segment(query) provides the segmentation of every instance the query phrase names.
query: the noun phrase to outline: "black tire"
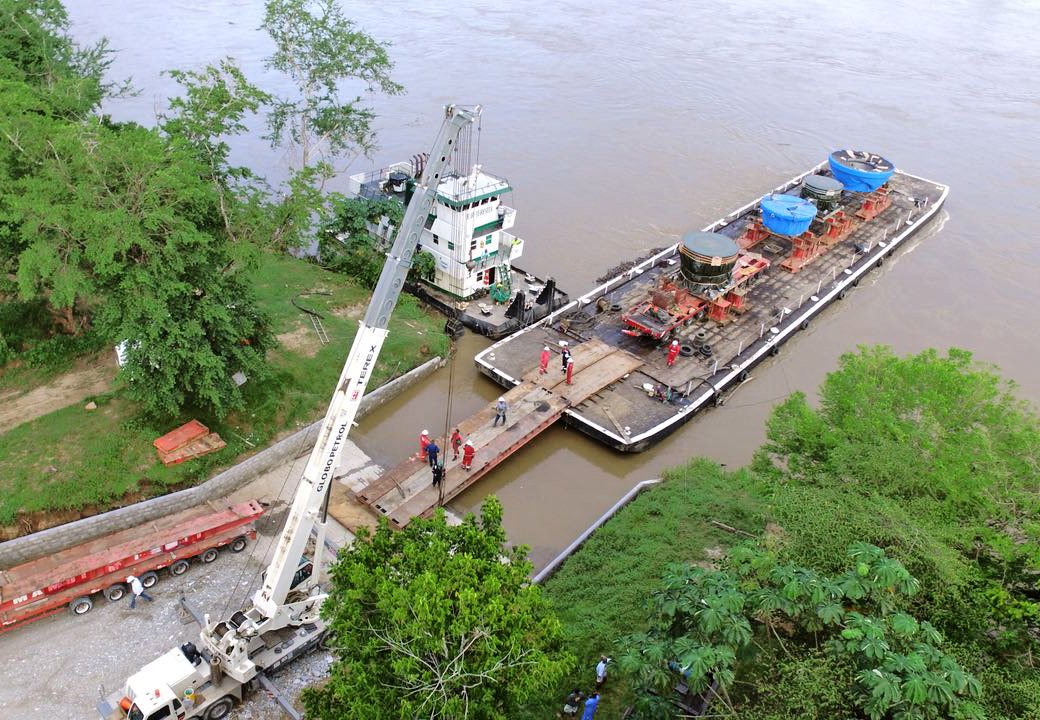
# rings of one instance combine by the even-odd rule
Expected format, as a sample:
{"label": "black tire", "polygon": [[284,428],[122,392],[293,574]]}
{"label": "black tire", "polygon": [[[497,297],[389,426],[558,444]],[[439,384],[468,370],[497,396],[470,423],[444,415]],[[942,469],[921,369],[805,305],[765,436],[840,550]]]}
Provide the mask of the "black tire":
{"label": "black tire", "polygon": [[317,645],[318,649],[325,651],[332,651],[334,643],[332,633],[326,630],[319,639]]}
{"label": "black tire", "polygon": [[876,267],[880,268],[881,267],[883,266],[884,262],[884,257],[879,257],[877,261],[876,262]]}
{"label": "black tire", "polygon": [[775,344],[771,347],[770,351],[770,355],[775,357],[779,354],[780,350],[780,346]]}
{"label": "black tire", "polygon": [[69,607],[70,612],[74,615],[83,615],[89,612],[93,606],[92,598],[85,596],[74,599],[74,600],[70,602]]}
{"label": "black tire", "polygon": [[184,574],[190,566],[187,560],[178,560],[169,566],[169,573],[173,576],[178,576]]}
{"label": "black tire", "polygon": [[244,550],[247,546],[248,542],[246,536],[239,536],[234,539],[229,545],[230,551],[234,553],[238,553]]}
{"label": "black tire", "polygon": [[741,371],[739,375],[738,374],[738,379],[741,383],[747,380],[749,376],[748,372],[745,370],[746,371]]}
{"label": "black tire", "polygon": [[127,592],[126,586],[121,583],[116,583],[104,590],[104,595],[109,602],[117,602],[125,596]]}
{"label": "black tire", "polygon": [[206,712],[205,716],[206,720],[221,720],[229,715],[234,706],[234,700],[229,696],[225,696],[213,704]]}
{"label": "black tire", "polygon": [[842,289],[838,294],[838,299],[844,299],[847,295],[847,291],[846,289]]}
{"label": "black tire", "polygon": [[801,330],[807,330],[810,326],[810,321],[806,319],[801,322],[800,327]]}
{"label": "black tire", "polygon": [[146,572],[139,577],[143,587],[147,589],[156,585],[159,579],[157,572]]}
{"label": "black tire", "polygon": [[199,559],[202,563],[207,564],[212,562],[217,559],[219,553],[216,548],[208,548],[199,555]]}
{"label": "black tire", "polygon": [[687,344],[681,344],[679,354],[684,357],[689,357],[694,355],[695,351],[694,346]]}

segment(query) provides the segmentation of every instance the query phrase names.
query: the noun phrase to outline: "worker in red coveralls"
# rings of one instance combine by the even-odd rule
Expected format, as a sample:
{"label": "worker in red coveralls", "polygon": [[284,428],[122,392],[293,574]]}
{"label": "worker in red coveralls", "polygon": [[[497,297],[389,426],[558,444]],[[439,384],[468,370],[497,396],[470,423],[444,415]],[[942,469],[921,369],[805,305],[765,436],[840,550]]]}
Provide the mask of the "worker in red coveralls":
{"label": "worker in red coveralls", "polygon": [[470,470],[475,454],[475,448],[471,441],[467,440],[463,447],[463,457],[461,467],[465,470]]}
{"label": "worker in red coveralls", "polygon": [[455,428],[450,438],[450,444],[453,451],[453,460],[457,461],[459,458],[459,453],[461,446],[462,448],[463,440],[459,428]]}
{"label": "worker in red coveralls", "polygon": [[667,356],[667,366],[669,367],[673,366],[680,350],[680,346],[678,340],[672,340]]}
{"label": "worker in red coveralls", "polygon": [[417,457],[421,459],[425,459],[427,455],[427,447],[432,442],[428,430],[424,429],[419,436],[419,452]]}
{"label": "worker in red coveralls", "polygon": [[546,345],[540,355],[539,370],[541,374],[546,374],[551,355],[550,348]]}
{"label": "worker in red coveralls", "polygon": [[572,380],[574,368],[574,362],[572,358],[568,358],[568,361],[566,371],[566,384],[572,384]]}

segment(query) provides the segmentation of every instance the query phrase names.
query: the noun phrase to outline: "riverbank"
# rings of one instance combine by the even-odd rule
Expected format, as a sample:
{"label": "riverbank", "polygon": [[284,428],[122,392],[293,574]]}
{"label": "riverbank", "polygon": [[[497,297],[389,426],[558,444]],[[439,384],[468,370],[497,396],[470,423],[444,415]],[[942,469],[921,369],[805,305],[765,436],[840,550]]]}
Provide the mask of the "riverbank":
{"label": "riverbank", "polygon": [[[136,408],[111,381],[102,392],[68,396],[69,405],[17,425],[0,436],[0,539],[8,539],[149,498],[194,486],[321,416],[370,293],[347,278],[287,256],[265,255],[255,275],[254,290],[280,344],[269,356],[275,377],[262,387],[245,386],[247,407],[223,420],[199,418],[227,442],[226,449],[180,465],[162,467],[150,442],[191,417],[180,418],[158,426],[139,417]],[[437,356],[445,357],[448,346],[441,317],[424,309],[414,298],[402,297],[391,322],[390,333],[373,376],[373,389]],[[297,306],[319,313],[328,342],[322,343],[308,315]],[[88,359],[99,366],[109,362],[108,353]]]}

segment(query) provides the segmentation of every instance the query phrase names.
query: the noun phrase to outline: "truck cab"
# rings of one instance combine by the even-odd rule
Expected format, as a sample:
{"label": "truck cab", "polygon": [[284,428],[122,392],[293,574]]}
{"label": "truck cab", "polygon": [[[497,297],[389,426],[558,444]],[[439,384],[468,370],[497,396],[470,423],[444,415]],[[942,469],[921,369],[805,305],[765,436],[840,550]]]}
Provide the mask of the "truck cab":
{"label": "truck cab", "polygon": [[186,643],[179,648],[172,649],[144,667],[128,679],[123,689],[99,701],[97,708],[101,716],[107,720],[188,720],[201,717],[214,720],[226,716],[235,702],[228,694],[237,695],[232,688],[224,688],[213,682],[210,665],[192,643]]}

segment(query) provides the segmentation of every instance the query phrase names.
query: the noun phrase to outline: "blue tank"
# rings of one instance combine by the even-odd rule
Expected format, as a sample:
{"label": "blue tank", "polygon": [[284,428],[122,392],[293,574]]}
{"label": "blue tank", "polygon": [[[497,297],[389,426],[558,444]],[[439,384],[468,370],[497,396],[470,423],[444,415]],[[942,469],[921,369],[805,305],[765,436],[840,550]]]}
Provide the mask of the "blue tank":
{"label": "blue tank", "polygon": [[809,200],[789,195],[775,194],[763,198],[760,204],[762,212],[763,224],[772,232],[780,235],[793,236],[800,235],[808,229],[817,212],[817,207]]}
{"label": "blue tank", "polygon": [[857,192],[872,192],[888,181],[895,171],[895,166],[882,156],[864,151],[846,150],[839,150],[831,153],[829,160],[830,169],[835,178],[843,184],[846,190]]}

